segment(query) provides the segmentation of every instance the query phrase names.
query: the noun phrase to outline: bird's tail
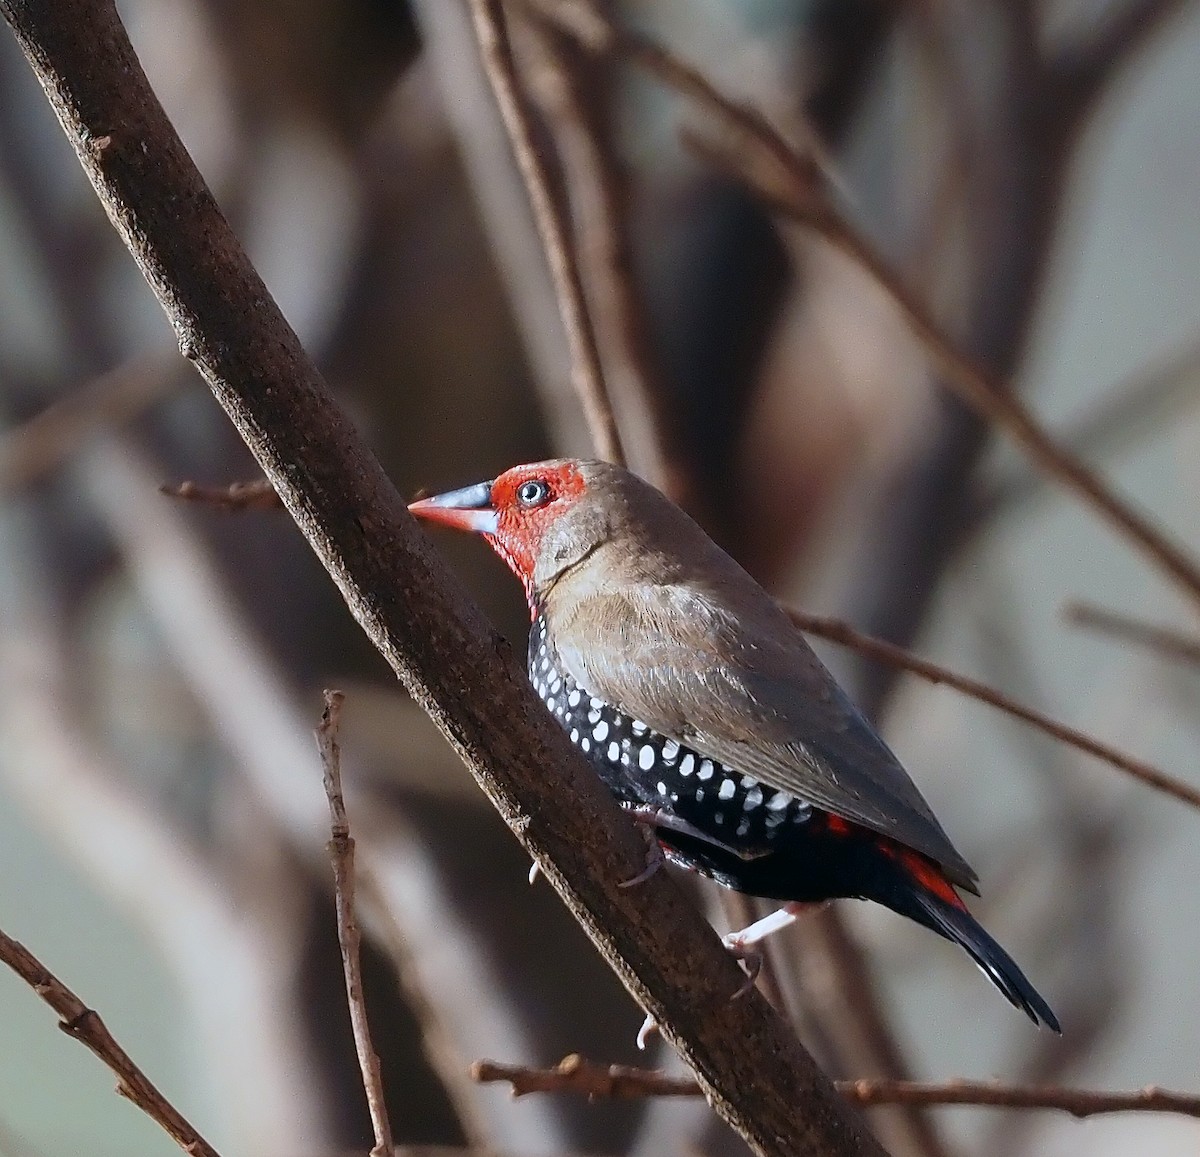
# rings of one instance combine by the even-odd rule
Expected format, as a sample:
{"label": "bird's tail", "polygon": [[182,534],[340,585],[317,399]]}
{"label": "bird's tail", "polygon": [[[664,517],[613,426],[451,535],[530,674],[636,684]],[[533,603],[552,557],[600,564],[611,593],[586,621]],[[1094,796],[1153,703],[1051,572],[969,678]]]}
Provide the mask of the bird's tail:
{"label": "bird's tail", "polygon": [[[1014,1006],[1026,1013],[1035,1024],[1042,1023],[1057,1033],[1062,1032],[1057,1017],[1009,955],[974,918],[949,885],[939,878],[935,887],[928,886],[919,878],[898,889],[886,902],[895,910],[959,945],[969,954],[985,975]],[[927,867],[921,875],[932,873]]]}

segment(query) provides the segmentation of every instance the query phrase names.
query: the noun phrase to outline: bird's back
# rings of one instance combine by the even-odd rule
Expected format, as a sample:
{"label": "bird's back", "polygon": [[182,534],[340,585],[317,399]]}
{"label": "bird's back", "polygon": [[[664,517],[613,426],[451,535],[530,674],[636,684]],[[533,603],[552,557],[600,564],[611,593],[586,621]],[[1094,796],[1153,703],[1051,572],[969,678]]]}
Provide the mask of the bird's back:
{"label": "bird's back", "polygon": [[687,516],[652,490],[655,502],[639,497],[637,526],[626,528],[558,578],[546,594],[543,610],[552,661],[586,692],[662,736],[763,785],[896,840],[939,863],[953,882],[973,890],[975,874],[954,847],[898,760],[840,688],[777,603]]}

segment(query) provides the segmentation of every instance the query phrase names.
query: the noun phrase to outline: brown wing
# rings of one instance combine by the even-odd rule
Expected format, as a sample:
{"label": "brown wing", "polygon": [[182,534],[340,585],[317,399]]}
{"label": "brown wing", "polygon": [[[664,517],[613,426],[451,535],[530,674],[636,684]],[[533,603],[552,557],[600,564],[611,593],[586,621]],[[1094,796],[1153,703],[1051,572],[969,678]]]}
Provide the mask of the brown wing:
{"label": "brown wing", "polygon": [[932,858],[959,885],[974,891],[976,875],[956,850],[898,760],[845,695],[793,625],[764,593],[733,615],[716,594],[681,584],[609,594],[591,594],[573,602],[569,625],[549,640],[561,664],[584,688],[657,731],[766,784],[896,840]]}

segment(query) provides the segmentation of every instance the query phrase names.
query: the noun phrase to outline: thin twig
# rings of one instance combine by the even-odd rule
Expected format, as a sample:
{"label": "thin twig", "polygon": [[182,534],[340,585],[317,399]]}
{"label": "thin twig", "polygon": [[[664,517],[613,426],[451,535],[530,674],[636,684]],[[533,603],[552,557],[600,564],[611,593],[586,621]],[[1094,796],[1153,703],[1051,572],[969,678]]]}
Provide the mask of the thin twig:
{"label": "thin twig", "polygon": [[60,1017],[59,1027],[67,1035],[83,1044],[118,1077],[117,1091],[149,1116],[169,1134],[184,1151],[193,1157],[218,1157],[216,1151],[163,1095],[114,1039],[98,1014],[89,1008],[22,945],[0,931],[0,959],[28,984]]}
{"label": "thin twig", "polygon": [[1148,648],[1165,657],[1182,661],[1192,665],[1200,665],[1200,637],[1183,633],[1173,628],[1147,622],[1081,601],[1074,601],[1065,605],[1062,614],[1069,623]]}
{"label": "thin twig", "polygon": [[736,136],[756,142],[791,181],[807,184],[823,202],[825,183],[835,183],[833,168],[815,134],[807,134],[801,149],[793,148],[756,107],[730,99],[717,88],[702,71],[648,37],[613,22],[588,0],[517,0],[530,16],[561,29],[591,52],[600,55],[620,55],[633,62],[697,104],[715,111]]}
{"label": "thin twig", "polygon": [[829,204],[813,208],[811,189],[804,185],[787,188],[767,183],[762,174],[727,147],[698,142],[693,136],[690,142],[714,164],[744,180],[779,211],[818,232],[821,237],[853,259],[885,291],[960,399],[1009,435],[1042,471],[1078,496],[1196,600],[1200,602],[1200,563],[1154,522],[1111,488],[1107,481],[1046,431],[1007,383],[985,371],[961,351],[929,311],[867,238]]}
{"label": "thin twig", "polygon": [[355,842],[351,835],[342,791],[339,735],[340,715],[345,696],[339,690],[325,690],[323,715],[315,734],[323,768],[323,779],[330,810],[331,834],[328,849],[333,869],[338,932],[353,1035],[375,1139],[370,1157],[391,1157],[394,1147],[391,1125],[386,1105],[379,1057],[373,1046],[363,993],[360,951],[361,937],[354,906],[355,872],[354,866]]}
{"label": "thin twig", "polygon": [[[1181,411],[1200,402],[1200,342],[1194,342],[1162,362],[1137,369],[1062,424],[1057,437],[1076,454],[1096,457],[1126,451],[1167,424]],[[1032,469],[1027,461],[1017,461],[984,484],[970,516],[976,527],[992,526],[997,515],[1008,513],[1032,495],[1044,494],[1044,475]]]}
{"label": "thin twig", "polygon": [[605,386],[601,362],[586,305],[583,286],[564,209],[534,137],[534,114],[519,80],[501,0],[470,0],[470,8],[485,70],[506,127],[529,197],[555,284],[560,310],[571,353],[572,379],[583,406],[594,443],[602,457],[621,465],[625,461],[615,417]]}
{"label": "thin twig", "polygon": [[570,1054],[552,1068],[542,1069],[478,1059],[470,1069],[472,1079],[480,1083],[509,1083],[514,1098],[536,1093],[578,1093],[592,1100],[639,1099],[649,1097],[694,1097],[702,1094],[698,1084],[691,1077],[673,1077],[661,1071],[621,1065],[604,1066],[592,1063],[578,1054]]}
{"label": "thin twig", "polygon": [[178,499],[231,511],[282,509],[283,505],[271,483],[266,478],[243,482],[234,482],[224,486],[209,486],[187,481],[175,484],[164,483],[159,486],[160,493]]}
{"label": "thin twig", "polygon": [[945,685],[1018,719],[1062,742],[1087,753],[1119,769],[1149,786],[1193,807],[1200,808],[1200,790],[1162,771],[1016,701],[989,685],[951,671],[898,646],[862,633],[841,620],[812,615],[790,608],[784,608],[792,621],[803,631],[848,648],[875,660],[915,674],[931,683]]}
{"label": "thin twig", "polygon": [[652,346],[644,304],[639,298],[628,220],[628,180],[614,144],[604,99],[612,76],[599,75],[594,67],[588,75],[582,66],[595,60],[559,29],[540,21],[529,22],[531,39],[538,49],[537,66],[530,70],[530,88],[555,136],[575,227],[576,252],[585,287],[605,382],[615,404],[627,456],[634,469],[685,507],[688,503],[685,465],[677,460],[678,448],[670,434],[665,383]]}
{"label": "thin twig", "polygon": [[[961,1106],[1059,1110],[1079,1118],[1119,1112],[1165,1112],[1200,1118],[1200,1096],[1151,1087],[1130,1091],[1108,1091],[1055,1087],[1022,1086],[957,1078],[942,1082],[918,1082],[871,1078],[835,1081],[839,1093],[861,1106]],[[618,1065],[600,1066],[572,1053],[553,1068],[541,1069],[482,1060],[472,1065],[471,1076],[480,1083],[508,1082],[515,1098],[533,1093],[569,1093],[583,1095],[592,1100],[698,1096],[702,1092],[694,1080],[669,1076],[663,1072]]]}
{"label": "thin twig", "polygon": [[747,184],[779,211],[809,227],[858,263],[887,293],[960,399],[1010,435],[1040,468],[1083,499],[1195,599],[1200,602],[1200,564],[1147,518],[1114,492],[1098,474],[1048,435],[1012,389],[963,354],[930,312],[859,230],[834,206],[827,168],[806,141],[803,152],[793,148],[762,114],[728,97],[696,70],[663,47],[614,25],[590,5],[523,0],[534,12],[574,35],[583,45],[598,53],[621,53],[711,112],[727,139],[716,142],[686,137],[708,160]]}

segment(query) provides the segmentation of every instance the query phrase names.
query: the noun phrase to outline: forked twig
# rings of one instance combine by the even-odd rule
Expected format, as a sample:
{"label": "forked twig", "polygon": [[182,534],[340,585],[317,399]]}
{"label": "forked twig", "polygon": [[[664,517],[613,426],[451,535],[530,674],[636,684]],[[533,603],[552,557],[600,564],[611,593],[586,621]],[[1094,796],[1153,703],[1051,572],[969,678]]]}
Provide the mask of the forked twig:
{"label": "forked twig", "polygon": [[[841,1094],[860,1106],[961,1106],[1059,1110],[1080,1118],[1103,1114],[1126,1112],[1165,1112],[1200,1118],[1200,1096],[1151,1087],[1130,1091],[1109,1091],[1011,1085],[990,1081],[955,1079],[942,1082],[919,1082],[878,1079],[839,1080],[834,1083]],[[553,1068],[541,1069],[482,1060],[472,1065],[472,1078],[482,1083],[508,1082],[515,1097],[535,1093],[574,1093],[594,1099],[701,1096],[699,1085],[693,1079],[672,1077],[660,1071],[616,1065],[601,1067],[573,1053]]]}
{"label": "forked twig", "polygon": [[384,1094],[380,1062],[372,1042],[362,986],[360,951],[361,936],[354,909],[354,863],[355,843],[350,832],[341,783],[339,729],[341,711],[345,696],[340,690],[325,690],[322,720],[315,732],[322,763],[324,784],[330,810],[331,836],[328,847],[334,875],[338,932],[353,1035],[375,1139],[370,1157],[392,1157],[394,1145]]}
{"label": "forked twig", "polygon": [[60,1016],[59,1027],[67,1035],[83,1044],[118,1077],[117,1091],[148,1115],[169,1134],[184,1151],[194,1157],[218,1157],[217,1152],[166,1098],[114,1039],[98,1014],[89,1008],[20,943],[0,931],[0,959],[28,984]]}

